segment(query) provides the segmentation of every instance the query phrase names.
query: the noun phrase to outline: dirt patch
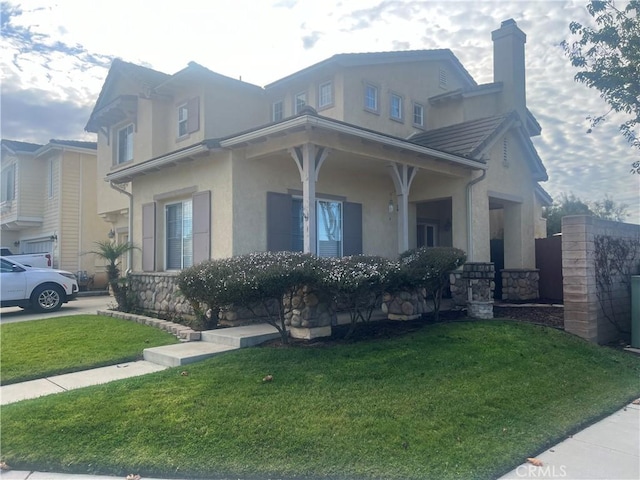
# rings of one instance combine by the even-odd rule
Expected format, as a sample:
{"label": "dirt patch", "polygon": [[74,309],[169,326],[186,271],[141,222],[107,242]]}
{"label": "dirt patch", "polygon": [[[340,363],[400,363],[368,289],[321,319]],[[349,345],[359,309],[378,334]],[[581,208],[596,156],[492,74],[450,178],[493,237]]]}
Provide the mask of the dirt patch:
{"label": "dirt patch", "polygon": [[507,318],[529,322],[557,328],[564,328],[564,311],[563,307],[549,306],[537,306],[533,307],[496,305],[494,308],[494,318]]}

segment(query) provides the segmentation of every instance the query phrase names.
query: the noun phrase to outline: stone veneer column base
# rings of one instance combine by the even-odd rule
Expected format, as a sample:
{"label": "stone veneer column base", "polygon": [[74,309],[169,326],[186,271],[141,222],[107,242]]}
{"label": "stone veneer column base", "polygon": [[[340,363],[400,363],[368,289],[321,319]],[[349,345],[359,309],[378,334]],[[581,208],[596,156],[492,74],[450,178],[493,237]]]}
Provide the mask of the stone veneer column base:
{"label": "stone veneer column base", "polygon": [[289,327],[289,333],[292,338],[310,340],[315,338],[326,337],[331,336],[332,332],[332,326],[325,326],[321,327],[310,328],[294,327]]}
{"label": "stone veneer column base", "polygon": [[539,299],[539,270],[535,269],[501,269],[502,287],[502,300],[513,301],[524,301]]}
{"label": "stone veneer column base", "polygon": [[482,319],[494,319],[493,310],[493,302],[470,301],[467,305],[468,316],[473,318]]}

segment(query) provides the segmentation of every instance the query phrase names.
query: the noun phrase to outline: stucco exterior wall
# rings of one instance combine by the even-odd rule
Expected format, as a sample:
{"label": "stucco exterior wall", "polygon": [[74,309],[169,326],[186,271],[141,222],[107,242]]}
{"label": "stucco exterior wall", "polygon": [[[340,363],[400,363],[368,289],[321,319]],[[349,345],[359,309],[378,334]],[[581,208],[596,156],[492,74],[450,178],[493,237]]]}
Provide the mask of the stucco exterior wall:
{"label": "stucco exterior wall", "polygon": [[[564,314],[565,329],[590,341],[602,344],[621,338],[622,334],[614,325],[614,321],[621,330],[630,331],[631,319],[630,276],[640,274],[640,225],[628,224],[603,220],[588,216],[567,216],[562,219],[562,259]],[[598,265],[596,252],[598,237],[606,237],[615,241],[622,241],[631,248],[627,256],[622,262],[622,273],[617,269],[612,270],[610,294],[598,284],[597,276],[602,267]],[[614,253],[611,258],[619,258]]]}

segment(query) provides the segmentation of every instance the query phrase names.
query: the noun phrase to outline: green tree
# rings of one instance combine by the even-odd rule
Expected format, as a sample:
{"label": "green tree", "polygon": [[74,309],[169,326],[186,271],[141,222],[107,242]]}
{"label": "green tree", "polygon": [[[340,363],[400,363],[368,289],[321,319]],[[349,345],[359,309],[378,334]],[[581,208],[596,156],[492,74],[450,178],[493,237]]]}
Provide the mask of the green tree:
{"label": "green tree", "polygon": [[619,221],[623,221],[628,215],[628,205],[623,203],[620,204],[606,195],[604,199],[591,202],[586,202],[577,197],[572,193],[568,194],[562,193],[559,200],[554,202],[554,204],[546,209],[543,215],[547,220],[547,235],[550,236],[561,232],[561,227],[562,217],[569,215],[592,215],[606,220]]}
{"label": "green tree", "polygon": [[[634,147],[640,149],[640,139],[636,130],[640,123],[640,0],[629,0],[624,7],[618,8],[613,0],[598,1],[592,0],[587,5],[587,10],[596,22],[594,27],[571,21],[570,31],[578,39],[572,42],[564,41],[562,45],[573,66],[581,69],[575,76],[575,80],[600,91],[601,97],[610,105],[611,110],[605,114],[588,117],[592,128],[603,122],[611,111],[621,112],[630,118],[619,126],[621,133]],[[640,174],[640,165],[634,165],[631,172]]]}
{"label": "green tree", "polygon": [[97,248],[89,252],[97,256],[106,262],[106,266],[108,282],[112,290],[118,306],[119,311],[126,309],[126,295],[127,291],[126,286],[120,284],[120,277],[119,260],[124,254],[136,248],[132,243],[123,243],[117,244],[106,240],[94,242]]}

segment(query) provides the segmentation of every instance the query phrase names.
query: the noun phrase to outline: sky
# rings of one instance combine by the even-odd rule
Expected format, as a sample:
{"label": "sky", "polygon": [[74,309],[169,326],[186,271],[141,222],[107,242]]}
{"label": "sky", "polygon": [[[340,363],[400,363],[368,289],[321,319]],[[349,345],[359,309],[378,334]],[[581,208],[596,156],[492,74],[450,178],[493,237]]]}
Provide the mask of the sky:
{"label": "sky", "polygon": [[1,1],[0,67],[1,71],[0,123],[2,138],[45,144],[51,139],[96,140],[84,128],[114,57],[172,74],[194,61],[218,73],[262,86],[339,53],[449,48],[479,84],[493,82],[491,32],[511,17],[526,34],[527,106],[541,124],[542,134],[532,139],[550,177],[542,186],[556,199],[571,192],[586,202],[609,198],[629,206],[627,222],[640,224],[640,175],[631,175],[631,164],[640,159],[640,151],[629,146],[616,128],[625,118],[609,114],[609,120],[589,134],[587,116],[604,114],[610,109],[596,91],[574,81],[575,70],[559,43],[570,39],[569,22],[592,23],[585,7],[588,1],[534,0],[461,1],[429,0],[112,0],[106,1],[52,0]]}

